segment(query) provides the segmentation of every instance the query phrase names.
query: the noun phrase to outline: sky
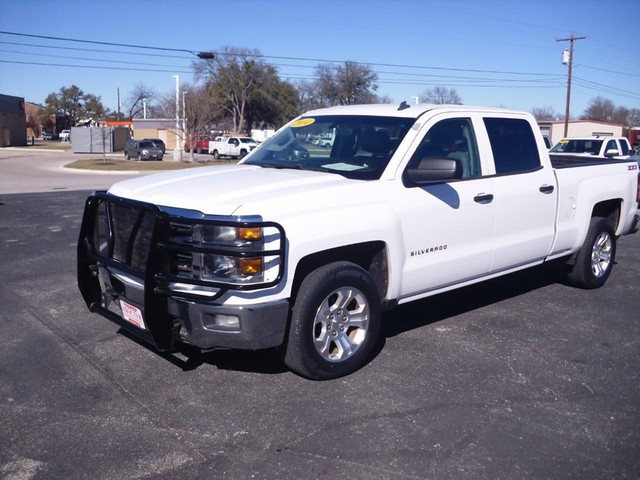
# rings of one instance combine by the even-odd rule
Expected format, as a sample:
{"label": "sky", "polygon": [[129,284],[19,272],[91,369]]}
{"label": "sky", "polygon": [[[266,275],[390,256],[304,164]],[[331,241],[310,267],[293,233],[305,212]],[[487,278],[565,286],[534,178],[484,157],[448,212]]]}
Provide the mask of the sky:
{"label": "sky", "polygon": [[321,63],[353,61],[368,64],[378,75],[377,94],[389,96],[393,102],[412,102],[436,85],[456,89],[464,104],[501,107],[529,111],[534,108],[550,108],[562,119],[566,104],[568,67],[562,64],[562,54],[571,36],[587,38],[574,41],[574,50],[570,116],[577,119],[598,95],[620,106],[640,109],[640,0],[612,0],[606,2],[587,0],[295,0],[208,0],[152,1],[0,0],[0,94],[24,97],[27,102],[43,104],[47,95],[73,85],[100,98],[106,107],[117,112],[119,99],[124,104],[138,83],[163,94],[175,92],[177,74],[180,87],[193,82],[192,63],[198,58],[191,52],[216,51],[225,46],[259,50],[266,61],[276,66],[281,78],[293,82],[313,79],[316,66]]}

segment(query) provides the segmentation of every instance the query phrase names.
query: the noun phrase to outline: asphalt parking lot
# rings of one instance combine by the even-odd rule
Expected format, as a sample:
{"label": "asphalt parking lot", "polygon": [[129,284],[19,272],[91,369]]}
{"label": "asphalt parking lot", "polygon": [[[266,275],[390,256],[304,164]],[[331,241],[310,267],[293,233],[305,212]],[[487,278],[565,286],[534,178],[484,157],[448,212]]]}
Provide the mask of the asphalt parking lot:
{"label": "asphalt parking lot", "polygon": [[90,190],[65,189],[26,193],[0,193],[0,416],[0,478],[5,479],[246,479],[640,479],[640,233],[619,239],[617,263],[607,285],[596,291],[579,290],[560,284],[556,266],[534,269],[400,307],[384,316],[384,339],[372,363],[351,376],[327,382],[309,382],[285,370],[273,350],[254,352],[224,351],[178,358],[158,354],[119,331],[117,326],[87,310],[76,287],[75,249],[84,201]]}

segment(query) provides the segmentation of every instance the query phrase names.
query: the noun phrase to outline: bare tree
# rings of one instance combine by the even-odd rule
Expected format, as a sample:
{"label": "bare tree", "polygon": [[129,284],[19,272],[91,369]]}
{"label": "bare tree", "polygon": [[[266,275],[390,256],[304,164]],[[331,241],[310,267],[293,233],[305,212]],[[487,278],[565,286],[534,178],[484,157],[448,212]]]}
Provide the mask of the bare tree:
{"label": "bare tree", "polygon": [[106,164],[106,150],[111,140],[111,137],[113,132],[113,128],[106,126],[104,123],[96,129],[93,129],[93,131],[97,131],[98,135],[98,139],[102,149],[103,160],[103,164]]}
{"label": "bare tree", "polygon": [[193,162],[194,154],[198,139],[210,135],[214,123],[225,110],[216,100],[215,96],[211,91],[211,86],[184,85],[184,91],[186,91],[185,100],[184,125],[185,124],[184,134],[185,138],[182,140],[190,140],[192,144],[190,150],[189,162]]}
{"label": "bare tree", "polygon": [[329,64],[319,64],[316,68],[316,75],[315,86],[311,91],[316,96],[313,100],[317,107],[371,103],[375,103],[379,99],[375,93],[378,87],[376,83],[378,76],[368,66],[351,61],[347,61],[340,65]]}
{"label": "bare tree", "polygon": [[437,86],[433,88],[425,91],[420,98],[421,102],[433,104],[455,104],[462,105],[462,99],[454,88],[449,88],[442,86]]}
{"label": "bare tree", "polygon": [[631,123],[632,117],[632,112],[625,107],[617,107],[611,100],[598,96],[591,100],[589,105],[580,118],[586,120],[591,120],[628,125]]}
{"label": "bare tree", "polygon": [[556,120],[557,115],[553,107],[547,106],[537,107],[532,108],[530,112],[534,117],[537,121],[550,120]]}
{"label": "bare tree", "polygon": [[139,118],[143,115],[145,100],[147,103],[147,108],[151,111],[152,106],[157,97],[156,90],[141,83],[135,85],[134,90],[130,93],[127,101],[125,105],[128,112],[128,119]]}

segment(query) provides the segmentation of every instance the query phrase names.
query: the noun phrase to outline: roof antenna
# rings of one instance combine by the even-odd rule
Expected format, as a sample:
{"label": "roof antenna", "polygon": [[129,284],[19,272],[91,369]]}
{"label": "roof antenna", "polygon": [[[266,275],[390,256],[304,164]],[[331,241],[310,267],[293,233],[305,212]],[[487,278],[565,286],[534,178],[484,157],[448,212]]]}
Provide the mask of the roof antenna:
{"label": "roof antenna", "polygon": [[406,101],[402,101],[397,110],[400,111],[410,108],[410,104],[409,106]]}

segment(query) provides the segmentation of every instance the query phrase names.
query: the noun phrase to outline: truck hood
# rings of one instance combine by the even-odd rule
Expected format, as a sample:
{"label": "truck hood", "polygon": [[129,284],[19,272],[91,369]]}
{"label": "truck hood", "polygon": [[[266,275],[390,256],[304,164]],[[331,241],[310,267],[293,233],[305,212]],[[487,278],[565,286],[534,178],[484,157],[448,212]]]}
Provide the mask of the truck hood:
{"label": "truck hood", "polygon": [[308,171],[265,168],[247,165],[232,165],[195,168],[161,173],[118,182],[109,189],[109,193],[122,197],[168,207],[196,210],[208,215],[226,215],[259,214],[259,206],[275,201],[280,204],[287,201],[287,197],[294,196],[298,200],[316,190],[326,190],[355,182],[339,175]]}

